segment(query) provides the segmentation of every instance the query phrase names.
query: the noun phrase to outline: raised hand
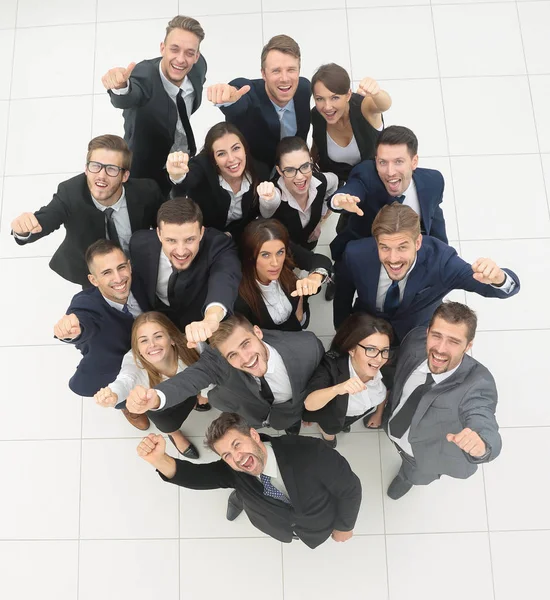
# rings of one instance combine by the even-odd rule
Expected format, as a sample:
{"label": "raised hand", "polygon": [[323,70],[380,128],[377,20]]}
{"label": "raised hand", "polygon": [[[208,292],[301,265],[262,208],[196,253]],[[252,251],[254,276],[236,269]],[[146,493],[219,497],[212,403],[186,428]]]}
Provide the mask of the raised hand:
{"label": "raised hand", "polygon": [[358,197],[347,194],[340,193],[333,196],[331,201],[334,208],[339,208],[346,211],[351,213],[355,213],[360,216],[364,216],[364,212],[360,209],[358,205],[361,201]]}
{"label": "raised hand", "polygon": [[178,151],[169,154],[167,158],[166,168],[169,175],[172,180],[176,181],[182,178],[187,174],[189,170],[188,166],[189,156],[186,152]]}
{"label": "raised hand", "polygon": [[149,410],[158,408],[160,405],[160,399],[155,389],[149,389],[138,385],[131,390],[126,400],[126,407],[129,412],[136,414],[143,414]]}
{"label": "raised hand", "polygon": [[477,281],[486,284],[492,284],[501,285],[505,282],[506,276],[504,271],[498,267],[494,261],[488,258],[479,258],[472,264],[473,276]]}
{"label": "raised hand", "polygon": [[268,202],[272,201],[275,196],[275,185],[271,182],[266,181],[259,184],[257,188],[257,193],[260,198]]}
{"label": "raised hand", "polygon": [[96,402],[99,406],[106,407],[114,407],[118,402],[118,395],[112,391],[109,387],[105,387],[100,389],[94,396]]}
{"label": "raised hand", "polygon": [[126,87],[131,74],[136,65],[136,62],[131,62],[126,68],[118,67],[110,69],[102,78],[102,83],[107,90],[116,89],[122,89]]}
{"label": "raised hand", "polygon": [[207,99],[214,104],[218,104],[233,103],[239,100],[244,95],[248,93],[251,89],[249,85],[245,85],[239,89],[228,84],[223,83],[214,85],[207,87]]}
{"label": "raised hand", "polygon": [[62,317],[54,327],[54,335],[59,339],[73,339],[77,337],[81,334],[81,329],[78,317],[74,314],[69,314]]}
{"label": "raised hand", "polygon": [[446,438],[448,442],[451,442],[455,444],[462,450],[475,457],[482,457],[487,451],[485,444],[478,434],[469,428],[464,428],[462,431],[456,434],[447,434]]}
{"label": "raised hand", "polygon": [[351,394],[355,394],[360,392],[366,389],[366,385],[361,380],[359,377],[356,376],[351,378],[346,381],[336,385],[334,388],[336,392],[336,395]]}
{"label": "raised hand", "polygon": [[142,439],[137,448],[137,452],[139,456],[149,463],[154,465],[165,455],[166,445],[166,441],[162,435],[150,434]]}
{"label": "raised hand", "polygon": [[219,327],[219,320],[215,318],[205,318],[204,320],[190,323],[185,328],[185,334],[187,338],[187,345],[189,348],[193,348],[197,347],[199,342],[206,342]]}
{"label": "raised hand", "polygon": [[331,535],[332,539],[337,542],[345,542],[349,540],[353,535],[353,530],[345,532],[337,530],[333,530],[333,531]]}
{"label": "raised hand", "polygon": [[42,228],[35,215],[31,212],[27,212],[22,214],[18,217],[12,221],[11,226],[12,231],[20,235],[25,235],[29,233],[33,234],[42,232]]}
{"label": "raised hand", "polygon": [[296,281],[296,290],[291,293],[292,297],[313,295],[317,293],[321,284],[323,278],[322,275],[315,273],[307,277]]}
{"label": "raised hand", "polygon": [[367,423],[367,427],[370,428],[378,428],[381,426],[382,422],[382,413],[374,412],[369,418]]}
{"label": "raised hand", "polygon": [[373,96],[377,95],[380,91],[380,87],[378,83],[372,78],[367,77],[362,79],[357,89],[357,93],[363,96]]}

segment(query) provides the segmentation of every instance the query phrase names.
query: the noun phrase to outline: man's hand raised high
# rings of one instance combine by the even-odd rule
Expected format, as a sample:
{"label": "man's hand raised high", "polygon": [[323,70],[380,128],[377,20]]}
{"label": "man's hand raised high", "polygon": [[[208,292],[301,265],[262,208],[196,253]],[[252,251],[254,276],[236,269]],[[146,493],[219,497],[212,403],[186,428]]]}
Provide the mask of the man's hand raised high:
{"label": "man's hand raised high", "polygon": [[149,389],[138,385],[131,390],[126,400],[126,407],[129,412],[136,414],[143,414],[149,410],[156,409],[160,406],[160,399],[157,393],[154,389]]}
{"label": "man's hand raised high", "polygon": [[221,84],[217,84],[207,87],[207,99],[214,104],[236,103],[241,97],[250,91],[250,86],[246,85],[238,89],[235,87],[225,83]]}
{"label": "man's hand raised high", "polygon": [[137,63],[133,62],[126,67],[118,67],[110,69],[102,78],[102,83],[106,90],[117,89],[122,89],[126,87],[131,74]]}

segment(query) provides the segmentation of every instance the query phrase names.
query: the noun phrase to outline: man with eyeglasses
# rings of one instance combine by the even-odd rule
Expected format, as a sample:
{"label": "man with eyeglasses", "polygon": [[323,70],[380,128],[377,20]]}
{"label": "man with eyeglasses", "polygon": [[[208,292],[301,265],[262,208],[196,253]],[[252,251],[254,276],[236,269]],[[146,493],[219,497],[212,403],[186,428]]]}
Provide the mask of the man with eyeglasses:
{"label": "man with eyeglasses", "polygon": [[468,306],[455,302],[447,302],[440,305],[434,312],[427,329],[423,327],[416,328],[407,335],[401,346],[394,382],[384,415],[384,428],[400,455],[403,463],[386,492],[391,499],[399,499],[415,485],[426,485],[444,475],[465,480],[476,472],[478,464],[489,462],[500,454],[502,443],[495,416],[497,401],[497,391],[494,379],[486,367],[467,354],[472,346],[477,326],[477,316]]}
{"label": "man with eyeglasses", "polygon": [[89,287],[88,270],[84,256],[87,248],[98,239],[107,238],[120,245],[124,252],[128,252],[130,237],[134,231],[156,227],[156,214],[164,198],[158,186],[154,181],[146,179],[129,179],[132,154],[124,140],[116,135],[102,135],[91,140],[88,145],[85,172],[59,184],[58,189],[51,202],[34,213],[25,211],[11,223],[12,233],[17,243],[21,245],[33,242],[48,235],[63,225],[66,231],[65,238],[50,260],[50,267],[62,277],[85,288]]}

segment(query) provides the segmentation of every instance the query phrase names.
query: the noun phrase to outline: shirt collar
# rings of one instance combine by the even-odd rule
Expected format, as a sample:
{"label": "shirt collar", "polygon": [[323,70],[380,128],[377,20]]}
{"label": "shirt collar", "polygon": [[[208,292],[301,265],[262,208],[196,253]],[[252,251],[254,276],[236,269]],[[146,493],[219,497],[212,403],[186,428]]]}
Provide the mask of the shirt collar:
{"label": "shirt collar", "polygon": [[402,194],[405,198],[413,192],[416,188],[415,184],[413,179],[411,177],[411,181],[407,189]]}
{"label": "shirt collar", "polygon": [[269,476],[271,478],[280,478],[278,466],[275,454],[273,448],[269,442],[263,442],[266,449],[266,460],[262,474]]}
{"label": "shirt collar", "polygon": [[267,369],[266,374],[274,374],[275,370],[276,357],[278,353],[274,348],[267,344],[268,343],[263,342],[268,350],[268,354]]}
{"label": "shirt collar", "polygon": [[318,187],[322,182],[312,174],[308,190],[308,198],[305,209],[302,210],[295,199],[287,188],[284,177],[280,176],[278,180],[278,184],[282,192],[281,197],[292,207],[303,212],[307,211],[311,206],[316,197],[316,192]]}
{"label": "shirt collar", "polygon": [[229,183],[220,175],[218,177],[219,185],[224,189],[237,197],[242,195],[248,191],[250,187],[250,182],[249,178],[248,173],[245,173],[242,179],[240,190],[236,194],[232,189]]}
{"label": "shirt collar", "polygon": [[[439,384],[452,375],[453,375],[460,366],[462,362],[462,360],[456,367],[449,371],[440,374],[436,374],[432,373],[432,376],[434,380],[435,384]],[[420,372],[426,374],[430,373],[427,358],[418,368]]]}
{"label": "shirt collar", "polygon": [[181,89],[184,93],[187,92],[193,91],[192,85],[187,75],[185,77],[180,87],[177,86],[167,79],[163,72],[161,67],[162,61],[159,64],[159,72],[163,86],[165,90],[172,98],[176,98],[177,95]]}
{"label": "shirt collar", "polygon": [[102,296],[107,303],[112,307],[121,312],[122,312],[124,307],[127,303],[119,303],[111,300],[107,298],[102,294]]}
{"label": "shirt collar", "polygon": [[98,210],[103,211],[108,208],[112,208],[117,212],[121,209],[127,207],[127,204],[125,194],[125,189],[123,185],[122,192],[121,196],[118,201],[114,204],[110,206],[106,206],[100,203],[92,196],[91,197],[93,202],[95,206]]}
{"label": "shirt collar", "polygon": [[286,111],[290,112],[294,112],[294,101],[292,98],[285,106],[281,107],[275,103],[270,99],[270,101],[274,107],[277,112],[277,113],[282,114]]}

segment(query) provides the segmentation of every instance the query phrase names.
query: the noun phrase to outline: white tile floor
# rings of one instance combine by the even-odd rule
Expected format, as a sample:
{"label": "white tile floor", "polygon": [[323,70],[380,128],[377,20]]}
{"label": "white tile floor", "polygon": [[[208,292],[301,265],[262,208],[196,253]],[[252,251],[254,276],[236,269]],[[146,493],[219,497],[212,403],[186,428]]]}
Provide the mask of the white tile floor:
{"label": "white tile floor", "polygon": [[[395,102],[385,121],[412,126],[420,140],[421,164],[442,170],[446,180],[444,208],[450,239],[467,260],[487,255],[520,273],[523,291],[510,301],[500,302],[467,295],[466,301],[479,312],[480,328],[472,353],[495,373],[500,393],[499,417],[504,444],[502,456],[465,482],[446,478],[393,503],[384,493],[399,463],[385,435],[355,427],[338,445],[363,481],[364,499],[354,538],[342,546],[329,541],[313,553],[299,542],[284,546],[259,533],[243,516],[231,524],[224,519],[227,491],[194,492],[165,485],[136,455],[137,433],[123,419],[71,394],[66,385],[79,354],[53,341],[52,327],[77,289],[51,272],[46,265],[62,234],[21,249],[8,237],[11,218],[48,202],[58,183],[82,169],[87,141],[96,134],[122,131],[122,117],[109,103],[98,78],[106,69],[156,55],[166,21],[179,12],[189,15],[189,3],[176,0],[1,0],[0,5],[0,159],[1,197],[0,271],[3,324],[0,348],[3,387],[0,429],[0,588],[2,597],[26,600],[166,599],[173,600],[257,598],[295,600],[314,598],[417,600],[510,600],[548,597],[545,574],[550,538],[549,495],[550,407],[542,376],[550,340],[550,317],[539,298],[548,296],[550,155],[550,1],[404,0],[244,0],[237,2],[202,0],[192,14],[200,19],[208,35],[202,47],[209,64],[210,84],[237,76],[259,76],[259,49],[271,35],[285,31],[300,42],[306,77],[323,61],[333,60],[350,69],[354,82],[369,74],[381,80]],[[327,345],[331,335],[331,306],[315,297],[312,327]],[[198,139],[222,116],[206,102],[192,119]],[[183,429],[198,445],[211,415],[193,414]],[[332,229],[323,232],[321,251],[326,252]]]}

